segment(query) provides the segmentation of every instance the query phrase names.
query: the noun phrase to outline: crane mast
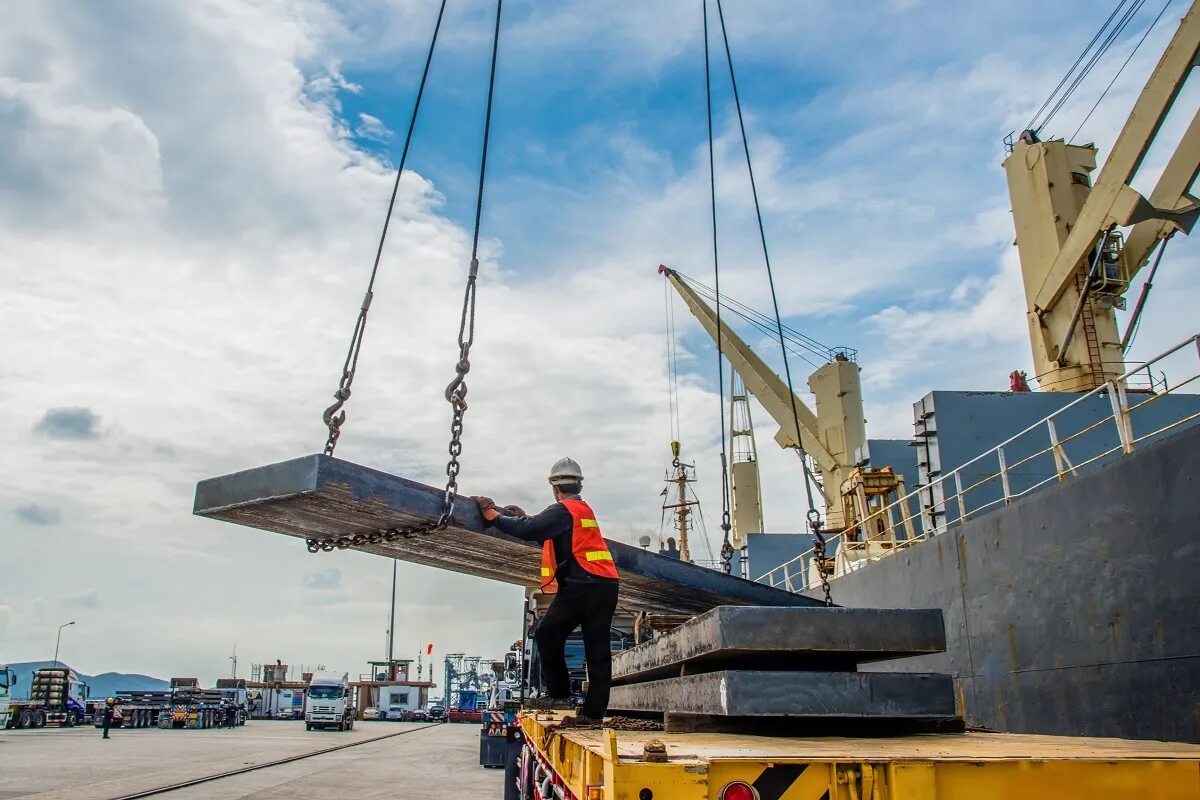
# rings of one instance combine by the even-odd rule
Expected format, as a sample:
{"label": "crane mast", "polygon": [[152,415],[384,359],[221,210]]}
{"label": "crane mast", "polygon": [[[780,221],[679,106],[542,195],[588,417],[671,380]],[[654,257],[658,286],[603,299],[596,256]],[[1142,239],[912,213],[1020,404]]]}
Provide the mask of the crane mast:
{"label": "crane mast", "polygon": [[[1198,110],[1148,200],[1129,186],[1200,52],[1200,15],[1194,2],[1139,96],[1094,185],[1091,176],[1097,165],[1095,145],[1072,145],[1059,139],[1042,142],[1033,130],[1022,132],[1004,163],[1008,183],[1027,305],[1027,315],[1036,377],[1043,391],[1090,391],[1125,372],[1125,355],[1115,311],[1125,307],[1125,292],[1156,246],[1177,231],[1189,232],[1197,216],[1197,200],[1188,193],[1200,167],[1200,114]],[[1132,225],[1126,235],[1116,229]]]}
{"label": "crane mast", "polygon": [[675,519],[679,556],[682,561],[691,562],[689,534],[692,529],[691,516],[694,507],[699,505],[699,500],[688,500],[688,484],[695,481],[695,465],[686,463],[680,460],[681,446],[679,441],[671,441],[671,451],[673,456],[672,467],[666,477],[666,482],[674,486],[675,494],[672,502],[664,501],[663,510],[671,510]]}
{"label": "crane mast", "polygon": [[745,547],[747,533],[762,533],[764,529],[759,466],[748,394],[739,375],[735,369],[731,375],[730,398],[730,470],[732,509],[731,545],[737,551]]}

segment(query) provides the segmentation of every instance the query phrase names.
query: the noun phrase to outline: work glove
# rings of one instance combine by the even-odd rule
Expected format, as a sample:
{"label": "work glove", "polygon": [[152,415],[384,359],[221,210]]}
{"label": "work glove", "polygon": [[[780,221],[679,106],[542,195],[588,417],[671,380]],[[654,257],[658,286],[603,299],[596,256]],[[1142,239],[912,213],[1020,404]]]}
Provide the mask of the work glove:
{"label": "work glove", "polygon": [[508,505],[501,509],[502,513],[506,516],[521,517],[525,517],[529,515],[518,505]]}
{"label": "work glove", "polygon": [[497,507],[495,502],[492,498],[485,496],[472,496],[472,499],[476,501],[479,507],[481,513],[488,509]]}

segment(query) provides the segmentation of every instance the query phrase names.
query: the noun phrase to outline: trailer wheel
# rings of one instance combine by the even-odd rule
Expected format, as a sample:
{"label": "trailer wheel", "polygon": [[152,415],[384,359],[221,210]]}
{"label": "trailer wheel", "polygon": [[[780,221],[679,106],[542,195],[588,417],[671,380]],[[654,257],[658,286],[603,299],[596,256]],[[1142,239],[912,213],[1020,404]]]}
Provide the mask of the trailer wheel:
{"label": "trailer wheel", "polygon": [[43,728],[46,723],[46,718],[44,713],[40,710],[34,712],[32,728]]}

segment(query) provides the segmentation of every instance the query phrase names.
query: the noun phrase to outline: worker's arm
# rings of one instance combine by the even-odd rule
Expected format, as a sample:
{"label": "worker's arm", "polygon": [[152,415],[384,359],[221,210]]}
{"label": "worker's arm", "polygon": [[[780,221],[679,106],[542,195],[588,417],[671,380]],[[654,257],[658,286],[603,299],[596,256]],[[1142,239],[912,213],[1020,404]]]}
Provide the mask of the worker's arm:
{"label": "worker's arm", "polygon": [[541,542],[555,538],[572,529],[573,523],[570,512],[561,503],[554,503],[543,511],[533,516],[514,516],[502,514],[491,520],[491,525],[502,533],[528,541]]}

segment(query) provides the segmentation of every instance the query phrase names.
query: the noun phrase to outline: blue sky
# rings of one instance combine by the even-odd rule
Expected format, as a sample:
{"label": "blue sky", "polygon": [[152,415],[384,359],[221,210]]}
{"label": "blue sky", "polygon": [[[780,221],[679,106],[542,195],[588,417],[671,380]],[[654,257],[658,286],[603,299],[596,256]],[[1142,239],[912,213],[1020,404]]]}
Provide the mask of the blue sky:
{"label": "blue sky", "polygon": [[[195,480],[315,451],[324,440],[319,413],[329,404],[375,246],[436,6],[427,0],[211,0],[175,6],[125,0],[90,9],[65,1],[22,5],[0,33],[0,149],[14,156],[0,163],[0,273],[8,290],[0,340],[21,343],[0,360],[0,403],[13,411],[0,435],[0,514],[17,568],[0,589],[0,659],[43,659],[58,623],[79,616],[68,651],[80,670],[216,676],[236,639],[244,661],[321,662],[351,671],[382,648],[391,565],[361,553],[311,557],[298,542],[191,517]],[[1003,169],[1001,137],[1023,125],[1109,11],[1111,2],[956,3],[891,0],[866,4],[748,0],[726,8],[782,309],[790,325],[826,343],[859,349],[871,436],[907,437],[913,402],[932,389],[1006,389],[1008,371],[1030,363]],[[465,490],[540,508],[547,465],[569,452],[589,471],[588,490],[610,537],[630,541],[657,528],[662,470],[669,464],[661,261],[711,284],[700,3],[508,2],[501,48],[463,479]],[[452,1],[384,260],[340,456],[434,484],[444,468],[445,405],[469,236],[491,27],[489,3]],[[405,564],[397,641],[490,656],[515,639],[516,589]],[[725,73],[714,57],[722,283],[730,295],[765,310],[769,301]],[[715,519],[718,412],[712,347],[679,309],[685,371],[679,400],[685,448],[701,467],[700,496]],[[1168,255],[1136,351],[1145,355],[1193,333],[1196,247],[1184,239]],[[1080,135],[1106,151],[1184,7],[1175,4]],[[796,461],[769,445],[774,428],[758,413],[767,526],[782,531],[799,526]],[[1147,8],[1058,119],[1071,132],[1150,19]],[[227,590],[198,604],[179,578],[206,571],[224,576]],[[1189,84],[1160,138],[1177,139],[1200,96]],[[1152,182],[1165,159],[1155,150],[1138,180]],[[47,570],[45,552],[79,554]],[[769,342],[751,338],[773,364],[782,366]],[[293,632],[317,627],[326,633],[299,641]],[[144,583],[106,579],[133,570]]]}

